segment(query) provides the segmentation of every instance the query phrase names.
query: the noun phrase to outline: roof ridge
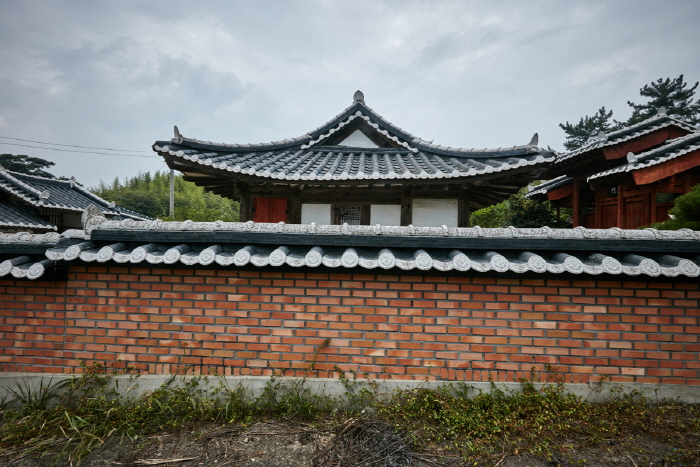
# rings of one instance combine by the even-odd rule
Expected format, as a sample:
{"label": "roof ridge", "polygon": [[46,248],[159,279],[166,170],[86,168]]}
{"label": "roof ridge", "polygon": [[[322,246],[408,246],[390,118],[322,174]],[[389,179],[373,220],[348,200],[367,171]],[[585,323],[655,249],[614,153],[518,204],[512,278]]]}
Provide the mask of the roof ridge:
{"label": "roof ridge", "polygon": [[581,147],[562,154],[558,158],[557,163],[596,148],[615,144],[622,141],[616,140],[641,129],[656,129],[661,127],[650,128],[656,123],[666,124],[667,125],[674,124],[687,131],[692,132],[698,131],[697,129],[686,123],[663,112],[664,113],[658,113],[651,117],[642,121],[626,127],[607,133],[602,132],[603,136],[593,136]]}
{"label": "roof ridge", "polygon": [[[475,154],[499,153],[504,151],[523,150],[527,153],[544,152],[555,152],[537,147],[537,136],[533,137],[527,144],[495,148],[469,148],[445,146],[433,143],[410,133],[386,119],[375,111],[364,102],[364,95],[361,99],[355,99],[353,103],[338,114],[315,129],[310,131],[299,137],[266,143],[219,143],[181,136],[177,126],[174,127],[175,137],[171,139],[170,143],[179,145],[186,144],[202,145],[213,150],[224,148],[229,151],[267,149],[274,146],[278,149],[294,146],[300,144],[302,149],[309,149],[341,128],[360,116],[384,136],[415,153],[420,149],[445,155],[459,156],[466,154],[473,158]],[[152,147],[157,153],[161,148],[168,150],[166,141],[156,141]],[[383,127],[380,131],[379,125]]]}
{"label": "roof ridge", "polygon": [[634,156],[634,162],[646,160],[652,156],[658,154],[662,154],[678,147],[685,146],[688,141],[700,140],[700,131],[695,131],[695,132],[670,140],[658,147],[647,151],[636,154],[632,153],[628,153],[628,161],[633,162],[630,159],[630,154]]}
{"label": "roof ridge", "polygon": [[688,229],[682,229],[675,231],[663,231],[651,228],[641,230],[635,229],[622,229],[615,227],[607,229],[589,229],[582,227],[571,229],[554,229],[549,227],[533,228],[525,228],[507,227],[503,228],[455,227],[440,226],[432,227],[367,225],[336,225],[302,224],[239,222],[195,222],[190,220],[179,222],[157,220],[151,221],[139,221],[129,220],[121,221],[109,220],[100,215],[85,219],[85,229],[88,234],[96,229],[108,230],[165,231],[216,231],[270,233],[332,235],[399,236],[415,237],[500,238],[533,238],[642,240],[687,240],[700,241],[700,231],[692,231]]}
{"label": "roof ridge", "polygon": [[[27,201],[33,204],[41,206],[44,202],[41,197],[43,193],[24,182],[13,176],[18,173],[7,170],[0,166],[0,176],[4,176],[7,181],[8,181],[18,189],[24,190],[37,197],[38,201],[19,193],[14,193],[14,194]],[[37,177],[43,179],[43,177]]]}

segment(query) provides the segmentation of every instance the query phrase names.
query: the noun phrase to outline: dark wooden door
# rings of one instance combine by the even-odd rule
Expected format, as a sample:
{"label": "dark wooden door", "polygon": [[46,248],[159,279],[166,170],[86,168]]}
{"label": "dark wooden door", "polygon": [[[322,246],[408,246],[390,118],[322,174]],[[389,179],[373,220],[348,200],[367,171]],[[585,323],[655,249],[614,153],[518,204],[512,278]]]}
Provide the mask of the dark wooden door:
{"label": "dark wooden door", "polygon": [[281,197],[256,197],[254,200],[254,212],[253,221],[256,222],[270,223],[287,222],[287,198]]}

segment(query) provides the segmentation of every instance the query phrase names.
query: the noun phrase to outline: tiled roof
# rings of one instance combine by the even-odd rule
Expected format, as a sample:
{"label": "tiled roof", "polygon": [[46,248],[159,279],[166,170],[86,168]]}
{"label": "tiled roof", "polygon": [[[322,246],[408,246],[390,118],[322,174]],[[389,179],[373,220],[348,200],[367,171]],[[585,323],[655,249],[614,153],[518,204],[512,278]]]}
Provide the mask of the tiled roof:
{"label": "tiled roof", "polygon": [[327,147],[310,150],[283,150],[273,153],[269,151],[239,153],[230,153],[215,151],[204,152],[181,145],[156,143],[153,148],[161,153],[225,171],[267,179],[290,180],[381,180],[404,179],[443,179],[481,175],[552,162],[555,155],[538,153],[485,158],[449,157],[419,150],[415,153],[409,150]]}
{"label": "tiled roof", "polygon": [[[176,136],[170,141],[157,141],[152,148],[167,159],[184,161],[227,172],[269,180],[308,181],[440,179],[471,177],[553,162],[555,158],[554,152],[536,147],[537,137],[526,145],[488,149],[469,149],[441,146],[414,136],[389,122],[365,105],[363,99],[357,100],[339,115],[315,130],[296,138],[260,144],[229,144],[208,142],[182,136],[176,128]],[[381,148],[357,148],[341,146],[331,138],[349,124],[360,124],[393,147]]]}
{"label": "tiled roof", "polygon": [[[248,265],[259,267],[312,267],[416,270],[538,273],[607,274],[696,277],[700,275],[699,258],[692,259],[700,250],[700,232],[608,229],[505,229],[358,226],[300,225],[249,223],[142,222],[105,220],[94,216],[85,227],[90,239],[74,240],[47,250],[46,257],[55,261],[139,263],[196,266],[242,267]],[[648,247],[650,242],[681,242],[667,245],[669,252]],[[679,255],[670,253],[682,245],[696,252]],[[204,231],[217,237],[217,241],[208,241]],[[162,240],[153,240],[150,236],[159,234]],[[254,234],[249,236],[234,235],[242,233]]]}
{"label": "tiled roof", "polygon": [[275,267],[401,270],[477,272],[532,274],[536,273],[598,275],[700,277],[700,233],[684,229],[678,231],[603,229],[500,228],[494,229],[403,226],[298,225],[257,223],[209,222],[119,221],[107,219],[94,208],[86,212],[84,230],[40,235],[21,234],[0,234],[0,277],[11,273],[14,277],[36,279],[48,269],[62,263],[105,263],[237,268],[246,267]]}
{"label": "tiled roof", "polygon": [[660,164],[700,149],[700,131],[670,141],[659,147],[636,155],[631,153],[627,157],[628,164],[623,164],[612,169],[597,173],[588,177],[588,181],[605,177],[618,173],[628,172],[645,168]]}
{"label": "tiled roof", "polygon": [[603,133],[595,137],[591,137],[585,145],[573,151],[558,155],[555,164],[559,164],[589,151],[622,143],[670,126],[674,126],[689,132],[693,132],[697,130],[689,125],[679,120],[669,116],[665,113],[665,109],[662,108],[658,114],[650,118],[638,123],[607,134]]}
{"label": "tiled roof", "polygon": [[525,195],[527,197],[531,197],[545,194],[554,189],[571,183],[573,179],[570,177],[564,176],[560,176],[550,180],[546,181],[539,185],[530,187],[528,191]]}
{"label": "tiled roof", "polygon": [[700,266],[693,260],[670,255],[656,254],[642,256],[633,254],[619,255],[607,253],[573,253],[557,252],[545,254],[540,252],[503,250],[499,251],[486,251],[392,248],[349,248],[288,245],[275,246],[265,245],[208,244],[179,244],[175,246],[158,243],[114,243],[107,245],[91,242],[85,242],[67,247],[58,247],[47,250],[47,258],[56,261],[76,261],[104,263],[110,261],[119,263],[165,265],[207,266],[214,265],[225,267],[238,268],[248,265],[259,267],[272,266],[347,268],[450,271],[458,271],[536,273],[610,274],[660,276],[674,277],[681,275],[697,278],[700,273]]}
{"label": "tiled roof", "polygon": [[58,243],[63,238],[59,234],[54,232],[43,234],[33,234],[24,232],[10,234],[6,233],[0,233],[0,246],[5,250],[15,250],[12,252],[3,254],[0,263],[0,278],[7,275],[11,275],[16,278],[26,278],[32,280],[37,279],[43,275],[45,271],[55,265],[54,261],[48,259],[43,255],[36,255],[36,249],[48,244],[49,245]]}
{"label": "tiled roof", "polygon": [[38,216],[28,209],[8,201],[0,201],[0,227],[7,227],[20,229],[23,228],[28,228],[36,230],[56,230],[56,226]]}
{"label": "tiled roof", "polygon": [[83,188],[72,179],[68,181],[50,179],[7,171],[0,167],[0,189],[18,197],[32,205],[48,209],[56,209],[81,212],[91,204],[97,205],[106,214],[116,215],[120,213],[110,203],[94,194]]}

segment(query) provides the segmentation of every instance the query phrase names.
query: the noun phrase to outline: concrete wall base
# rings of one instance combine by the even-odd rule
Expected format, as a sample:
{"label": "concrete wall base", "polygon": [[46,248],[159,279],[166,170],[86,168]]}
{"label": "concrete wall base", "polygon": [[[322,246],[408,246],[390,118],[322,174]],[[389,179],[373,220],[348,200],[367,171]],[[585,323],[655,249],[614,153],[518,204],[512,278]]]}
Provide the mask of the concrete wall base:
{"label": "concrete wall base", "polygon": [[[201,379],[201,388],[213,392],[218,388],[236,389],[241,385],[251,397],[259,396],[272,378],[264,376],[201,376],[143,375],[136,377],[125,375],[110,376],[110,384],[119,394],[131,397],[137,397],[155,390],[169,382],[173,386],[181,385],[192,378],[197,377]],[[685,403],[700,403],[700,386],[684,385],[664,385],[640,383],[615,383],[604,382],[592,384],[564,384],[567,390],[576,395],[595,401],[600,401],[620,393],[630,393],[635,391],[655,401],[674,400]],[[80,375],[66,375],[62,374],[50,375],[38,373],[1,373],[0,378],[0,401],[9,401],[13,399],[11,389],[26,388],[35,391],[41,387],[80,377]],[[441,381],[370,380],[357,378],[354,383],[358,391],[364,387],[374,390],[379,394],[386,395],[398,389],[414,389],[418,388],[435,389],[442,386],[460,384]],[[302,384],[314,392],[336,397],[344,397],[347,390],[339,379],[321,378],[278,377],[274,380],[287,387],[294,388]],[[489,392],[495,387],[506,391],[519,392],[523,386],[519,383],[503,383],[474,382],[465,384],[472,388],[470,394],[476,395],[482,392]],[[543,383],[535,383],[535,387],[541,388]]]}

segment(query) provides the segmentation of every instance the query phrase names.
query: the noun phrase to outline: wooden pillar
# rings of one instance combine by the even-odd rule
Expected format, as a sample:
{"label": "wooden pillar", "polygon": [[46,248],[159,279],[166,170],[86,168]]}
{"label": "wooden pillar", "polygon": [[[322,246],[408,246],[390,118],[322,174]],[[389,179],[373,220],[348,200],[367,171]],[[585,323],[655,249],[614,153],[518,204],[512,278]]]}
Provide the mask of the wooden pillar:
{"label": "wooden pillar", "polygon": [[402,226],[406,226],[412,223],[412,214],[411,210],[412,198],[412,189],[409,187],[403,189],[401,199],[401,216],[400,222]]}
{"label": "wooden pillar", "polygon": [[252,220],[251,211],[251,202],[250,189],[248,183],[238,183],[238,189],[240,194],[239,205],[239,218],[240,222],[246,222]]}
{"label": "wooden pillar", "polygon": [[624,228],[625,201],[623,194],[623,185],[617,185],[617,220],[616,225],[620,228]]}
{"label": "wooden pillar", "polygon": [[600,189],[598,190],[594,190],[594,208],[595,206],[594,214],[593,227],[597,229],[601,228],[602,222],[602,201],[604,198],[605,189]]}
{"label": "wooden pillar", "polygon": [[650,222],[648,223],[652,224],[658,222],[657,217],[656,194],[654,190],[652,190],[652,192],[648,195],[649,197],[650,214],[649,217]]}
{"label": "wooden pillar", "polygon": [[301,188],[293,188],[291,196],[289,201],[288,214],[288,222],[292,224],[301,224]]}
{"label": "wooden pillar", "polygon": [[573,206],[573,227],[579,227],[581,218],[580,215],[580,191],[579,186],[580,180],[578,177],[574,177],[573,182],[573,198],[572,202]]}
{"label": "wooden pillar", "polygon": [[470,197],[468,189],[468,185],[460,191],[460,195],[458,199],[458,227],[470,227]]}

